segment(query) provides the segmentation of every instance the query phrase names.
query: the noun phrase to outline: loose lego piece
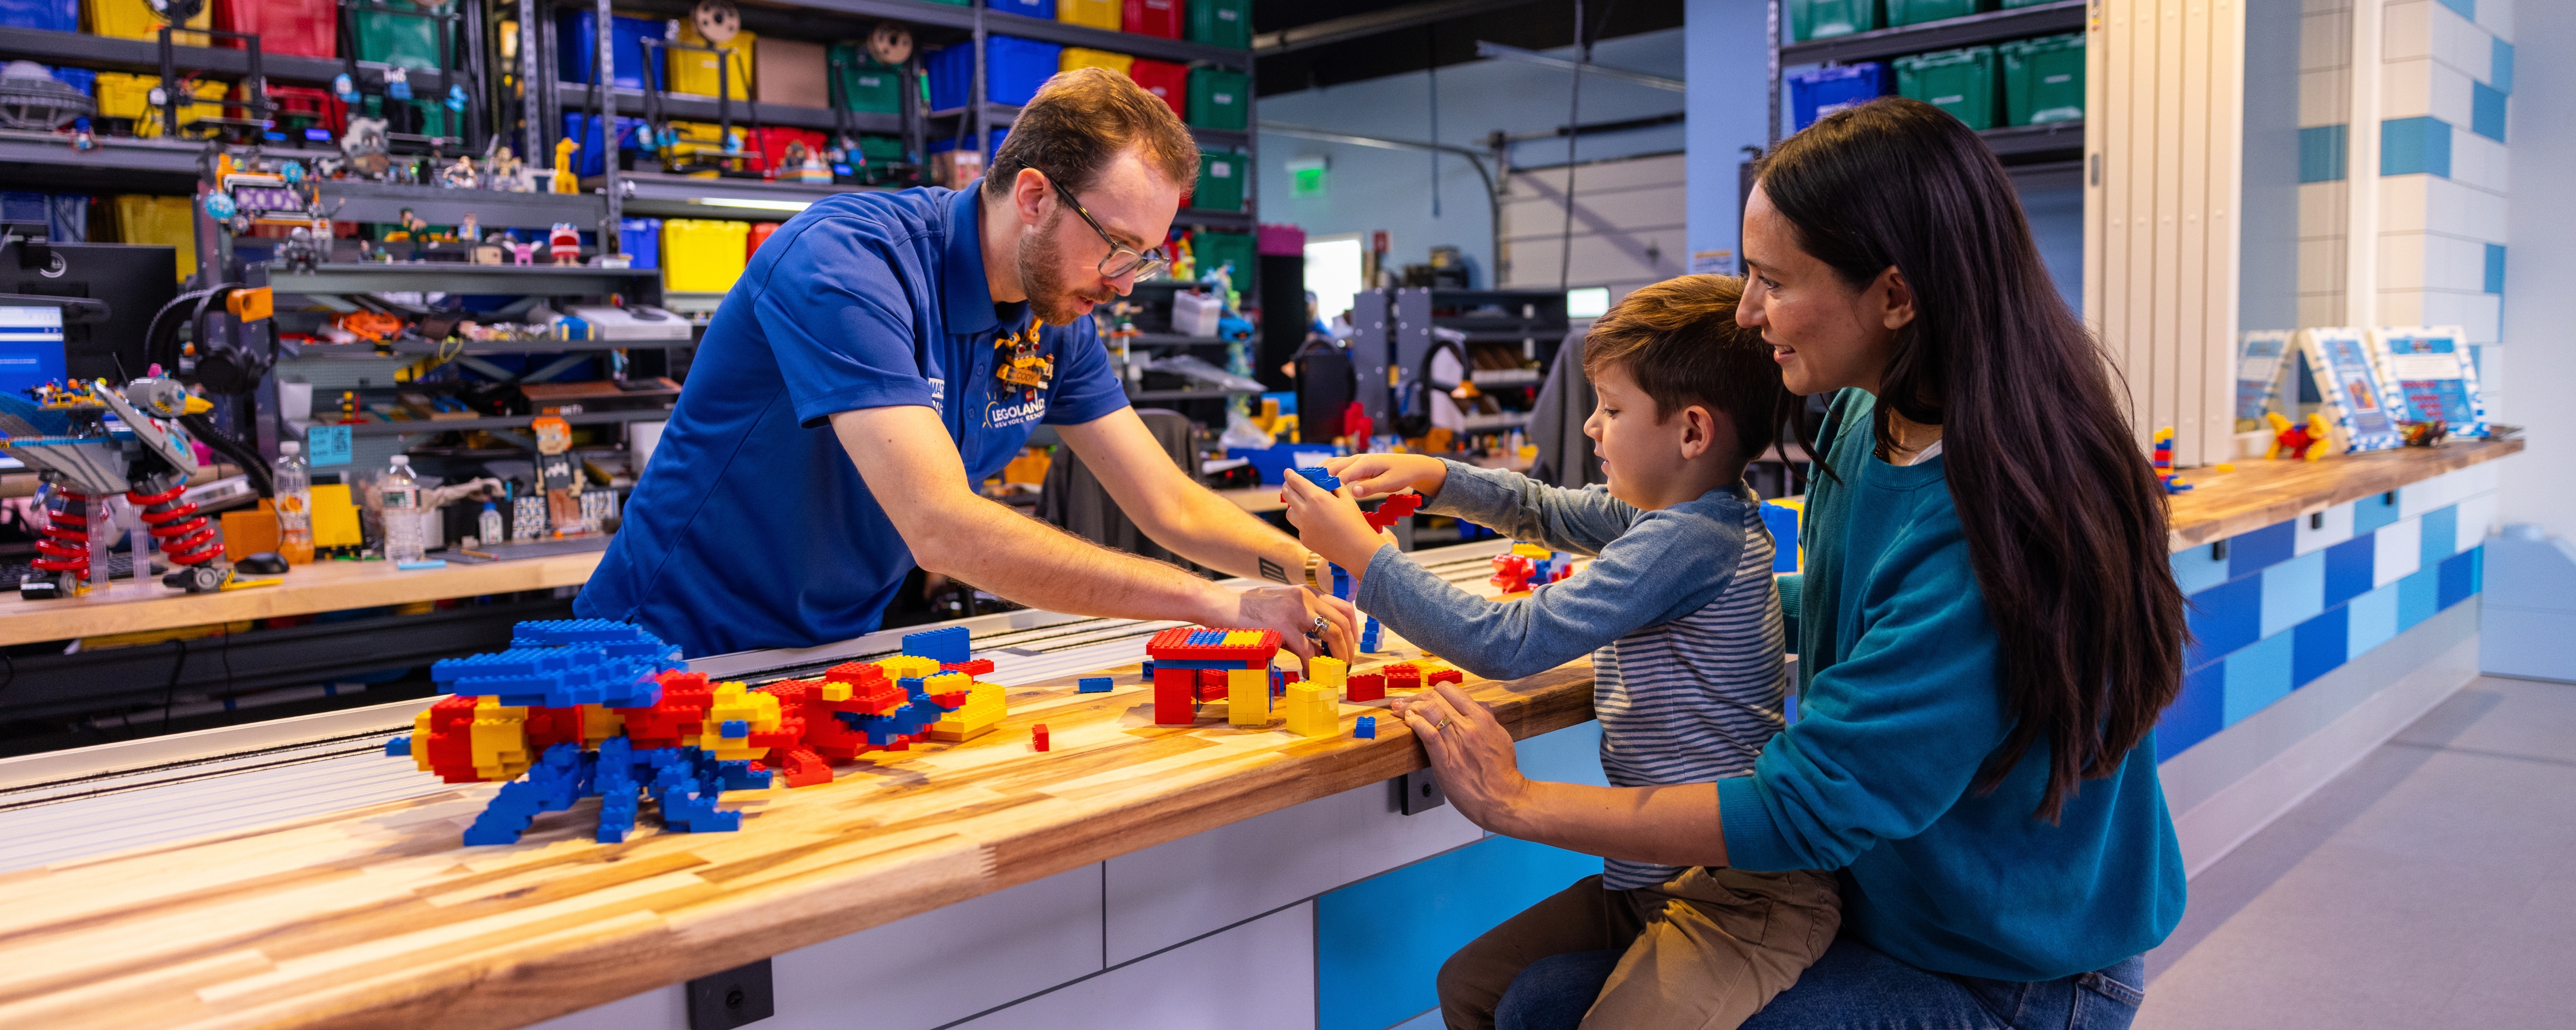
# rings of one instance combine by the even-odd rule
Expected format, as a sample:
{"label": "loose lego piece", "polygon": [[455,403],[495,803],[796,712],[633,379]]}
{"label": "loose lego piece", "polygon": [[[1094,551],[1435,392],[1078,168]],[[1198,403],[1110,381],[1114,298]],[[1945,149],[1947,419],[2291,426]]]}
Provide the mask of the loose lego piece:
{"label": "loose lego piece", "polygon": [[1331,689],[1317,680],[1287,685],[1283,705],[1287,729],[1293,734],[1303,737],[1331,736],[1338,732],[1338,707]]}
{"label": "loose lego piece", "polygon": [[1339,478],[1332,475],[1324,467],[1298,467],[1290,469],[1293,473],[1307,480],[1324,491],[1329,492],[1338,490],[1342,484]]}
{"label": "loose lego piece", "polygon": [[1259,728],[1268,726],[1271,716],[1271,675],[1268,669],[1238,669],[1225,671],[1227,683],[1228,720],[1231,725],[1241,728]]}
{"label": "loose lego piece", "polygon": [[1077,680],[1077,693],[1104,693],[1113,691],[1113,680],[1109,677],[1084,677]]}
{"label": "loose lego piece", "polygon": [[1032,725],[1032,750],[1039,752],[1046,752],[1050,750],[1049,730],[1044,723]]}
{"label": "loose lego piece", "polygon": [[1361,716],[1357,719],[1352,736],[1361,739],[1373,739],[1377,736],[1376,731],[1376,720],[1374,716]]}
{"label": "loose lego piece", "polygon": [[1345,700],[1354,703],[1383,700],[1386,695],[1386,679],[1381,673],[1349,674],[1345,689]]}
{"label": "loose lego piece", "polygon": [[963,663],[971,659],[971,636],[967,628],[953,626],[904,635],[902,651],[904,655],[931,658],[941,663]]}
{"label": "loose lego piece", "polygon": [[1372,531],[1384,531],[1396,521],[1413,515],[1421,506],[1423,499],[1419,494],[1407,492],[1393,495],[1384,499],[1375,511],[1363,513]]}
{"label": "loose lego piece", "polygon": [[1423,670],[1418,666],[1409,662],[1401,662],[1382,667],[1379,671],[1385,678],[1386,688],[1390,690],[1420,690],[1423,686]]}
{"label": "loose lego piece", "polygon": [[1151,683],[1155,676],[1155,662],[1149,658],[1142,662],[1141,673],[1142,679],[1146,682]]}
{"label": "loose lego piece", "polygon": [[1380,649],[1381,626],[1375,616],[1367,616],[1358,646],[1361,653],[1378,653]]}

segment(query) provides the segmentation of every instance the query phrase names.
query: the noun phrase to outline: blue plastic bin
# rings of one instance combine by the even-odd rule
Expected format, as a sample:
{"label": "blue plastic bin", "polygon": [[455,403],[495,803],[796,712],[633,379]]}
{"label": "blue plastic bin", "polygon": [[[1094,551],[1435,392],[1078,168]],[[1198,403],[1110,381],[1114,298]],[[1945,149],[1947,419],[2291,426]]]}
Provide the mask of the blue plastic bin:
{"label": "blue plastic bin", "polygon": [[79,0],[0,0],[0,27],[41,29],[65,32],[80,32],[80,13]]}
{"label": "blue plastic bin", "polygon": [[662,220],[654,218],[622,218],[620,222],[619,239],[623,250],[629,254],[634,269],[658,269]]}
{"label": "blue plastic bin", "polygon": [[[1008,132],[1008,128],[994,128],[989,130],[988,146],[985,153],[988,164],[996,158],[1000,147]],[[930,140],[927,145],[927,152],[933,154],[948,152],[956,150],[958,141],[955,137],[941,137]]]}
{"label": "blue plastic bin", "polygon": [[1803,130],[1826,114],[1884,95],[1891,80],[1882,62],[1866,62],[1792,73],[1786,76],[1791,97],[1794,131]]}
{"label": "blue plastic bin", "polygon": [[[584,177],[604,174],[603,151],[601,144],[599,118],[577,112],[567,112],[563,115],[565,123],[564,135],[575,140],[578,148],[573,163],[577,174]],[[636,132],[645,124],[642,118],[618,117],[616,121],[618,149],[635,149]]]}
{"label": "blue plastic bin", "polygon": [[[613,15],[611,27],[613,52],[610,84],[619,87],[644,89],[645,56],[640,40],[666,40],[667,21]],[[561,81],[574,84],[589,83],[596,53],[595,10],[558,12],[557,44]],[[652,68],[656,82],[667,89],[658,47]]]}
{"label": "blue plastic bin", "polygon": [[[1060,45],[995,34],[987,38],[986,97],[989,102],[1013,105],[1025,104],[1048,78],[1057,72],[1063,49]],[[928,57],[927,75],[931,92],[931,107],[935,110],[951,110],[968,105],[973,65],[972,45],[960,44],[932,52]]]}
{"label": "blue plastic bin", "polygon": [[1054,21],[1057,16],[1057,0],[988,0],[987,7],[992,11]]}
{"label": "blue plastic bin", "polygon": [[56,66],[48,69],[50,75],[58,81],[78,89],[84,94],[95,95],[95,82],[97,73],[91,69]]}

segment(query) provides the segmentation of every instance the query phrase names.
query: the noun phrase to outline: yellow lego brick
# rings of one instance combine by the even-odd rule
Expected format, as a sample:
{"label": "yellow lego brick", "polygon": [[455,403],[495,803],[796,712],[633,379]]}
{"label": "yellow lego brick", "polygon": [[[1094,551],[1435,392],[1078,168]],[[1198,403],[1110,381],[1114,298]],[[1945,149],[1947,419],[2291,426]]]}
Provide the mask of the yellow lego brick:
{"label": "yellow lego brick", "polygon": [[1325,689],[1327,697],[1337,703],[1347,685],[1348,666],[1345,661],[1327,656],[1319,656],[1308,664],[1308,681],[1320,688]]}
{"label": "yellow lego brick", "polygon": [[1338,704],[1334,696],[1335,688],[1328,688],[1318,682],[1308,681],[1288,685],[1286,690],[1285,715],[1288,731],[1302,737],[1333,736],[1339,734],[1339,719]]}
{"label": "yellow lego brick", "polygon": [[583,740],[585,748],[594,747],[607,739],[623,733],[623,716],[601,705],[585,704],[580,706],[583,722]]}
{"label": "yellow lego brick", "polygon": [[1548,558],[1553,554],[1545,545],[1523,542],[1515,542],[1512,549],[1511,554],[1535,558]]}
{"label": "yellow lego brick", "polygon": [[418,770],[422,772],[432,772],[433,770],[428,758],[428,743],[432,734],[430,709],[424,708],[415,715],[415,729],[409,740],[410,753]]}
{"label": "yellow lego brick", "polygon": [[952,693],[960,691],[971,691],[977,684],[968,673],[951,671],[938,673],[925,677],[923,684],[926,692],[934,695]]}
{"label": "yellow lego brick", "polygon": [[478,775],[488,781],[503,781],[515,778],[530,765],[525,736],[525,707],[500,706],[497,698],[485,697],[478,702],[475,718],[470,727],[470,745]]}
{"label": "yellow lego brick", "polygon": [[1262,632],[1253,630],[1232,630],[1227,633],[1222,646],[1259,646],[1262,641]]}
{"label": "yellow lego brick", "polygon": [[829,702],[846,702],[851,696],[851,689],[848,684],[839,682],[824,682],[813,688],[816,692],[816,696],[821,700]]}
{"label": "yellow lego brick", "polygon": [[940,673],[940,663],[935,659],[920,656],[901,655],[880,659],[877,663],[889,679],[896,680],[908,678],[927,679]]}
{"label": "yellow lego brick", "polygon": [[[781,725],[781,715],[776,696],[765,693],[748,691],[745,682],[734,681],[717,684],[712,698],[697,746],[714,754],[721,760],[748,760],[762,758],[768,749],[749,745],[748,733],[775,733]],[[746,735],[730,738],[723,735],[722,724],[728,721],[740,721],[746,723]]]}
{"label": "yellow lego brick", "polygon": [[1269,670],[1265,669],[1227,669],[1229,722],[1236,727],[1267,727],[1271,718],[1270,701]]}
{"label": "yellow lego brick", "polygon": [[[1006,715],[1006,697],[1004,688],[997,683],[972,682],[966,703],[931,726],[928,731],[933,740],[960,741],[972,738],[990,730]],[[964,677],[963,673],[946,674]]]}

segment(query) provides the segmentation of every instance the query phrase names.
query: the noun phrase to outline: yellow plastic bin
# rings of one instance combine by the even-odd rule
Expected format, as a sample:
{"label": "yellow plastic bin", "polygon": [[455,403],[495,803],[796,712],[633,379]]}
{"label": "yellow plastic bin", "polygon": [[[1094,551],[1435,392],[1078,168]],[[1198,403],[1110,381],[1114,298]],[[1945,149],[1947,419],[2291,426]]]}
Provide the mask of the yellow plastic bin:
{"label": "yellow plastic bin", "polygon": [[1123,0],[1057,0],[1056,19],[1061,22],[1117,31],[1122,29]]}
{"label": "yellow plastic bin", "polygon": [[722,293],[730,290],[745,269],[751,223],[738,221],[674,219],[663,222],[662,255],[666,291],[689,293]]}
{"label": "yellow plastic bin", "polygon": [[[134,120],[134,136],[155,139],[164,135],[160,112],[149,103],[149,93],[160,81],[158,75],[138,75],[108,72],[99,74],[95,84],[98,113],[102,118],[126,118]],[[182,126],[196,119],[223,117],[224,104],[218,103],[181,104],[178,114]],[[228,83],[201,80],[194,89],[200,99],[221,101],[229,91]]]}
{"label": "yellow plastic bin", "polygon": [[[157,40],[159,27],[167,21],[153,11],[147,0],[83,0],[83,18],[90,34],[103,37]],[[203,47],[209,45],[209,38],[201,32],[173,32],[173,44]],[[211,3],[181,27],[204,30],[211,27]]]}
{"label": "yellow plastic bin", "polygon": [[1077,47],[1066,47],[1060,55],[1059,72],[1067,72],[1086,67],[1099,67],[1108,69],[1122,75],[1130,74],[1135,58],[1130,55]]}
{"label": "yellow plastic bin", "polygon": [[[701,51],[672,51],[669,55],[670,91],[713,97],[719,92],[718,55]],[[745,30],[720,45],[730,65],[723,87],[730,98],[749,99],[754,69],[755,33]],[[708,45],[689,20],[681,20],[679,42],[697,46]]]}
{"label": "yellow plastic bin", "polygon": [[112,203],[118,242],[129,244],[164,245],[176,247],[177,253],[177,274],[182,281],[196,271],[196,260],[192,203],[189,197],[137,195],[116,195]]}

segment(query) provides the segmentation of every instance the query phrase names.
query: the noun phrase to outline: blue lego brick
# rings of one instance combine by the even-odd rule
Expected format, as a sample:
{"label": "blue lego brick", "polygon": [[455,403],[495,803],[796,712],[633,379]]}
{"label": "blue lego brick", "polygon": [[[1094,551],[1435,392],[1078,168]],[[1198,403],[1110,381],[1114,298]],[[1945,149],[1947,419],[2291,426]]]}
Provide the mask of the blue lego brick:
{"label": "blue lego brick", "polygon": [[1338,477],[1331,475],[1324,467],[1299,467],[1291,470],[1296,474],[1306,479],[1311,483],[1328,492],[1338,490],[1342,485]]}
{"label": "blue lego brick", "polygon": [[2292,558],[2295,551],[2295,524],[2289,520],[2232,537],[2229,541],[2229,579],[2246,576]]}
{"label": "blue lego brick", "polygon": [[2223,728],[2224,711],[2225,667],[2223,663],[2214,663],[2184,675],[2180,693],[2173,705],[2165,711],[2155,733],[2158,762],[2169,759]]}
{"label": "blue lego brick", "polygon": [[1156,664],[1154,659],[1148,658],[1142,662],[1141,674],[1144,681],[1150,682],[1154,679]]}
{"label": "blue lego brick", "polygon": [[1348,571],[1339,566],[1327,563],[1332,579],[1332,597],[1346,601],[1351,599],[1353,588],[1353,581]]}
{"label": "blue lego brick", "polygon": [[1228,631],[1217,629],[1198,629],[1190,632],[1186,641],[1188,646],[1216,646],[1224,643]]}
{"label": "blue lego brick", "polygon": [[2266,637],[2288,630],[2323,612],[2325,556],[2322,552],[2311,552],[2271,566],[2262,572],[2262,595],[2260,619],[2260,635]]}
{"label": "blue lego brick", "polygon": [[2223,663],[2225,684],[2223,724],[2231,726],[2286,696],[2292,688],[2292,671],[2295,646],[2294,634],[2284,633],[2259,642],[2228,656]]}
{"label": "blue lego brick", "polygon": [[2197,668],[2218,660],[2253,643],[2260,638],[2262,594],[2260,577],[2248,577],[2190,596],[2186,621],[2194,640],[2186,655],[2186,668]]}
{"label": "blue lego brick", "polygon": [[2396,492],[2390,491],[2379,495],[2370,496],[2354,502],[2354,536],[2359,538],[2380,528],[2399,521],[2400,509]]}
{"label": "blue lego brick", "polygon": [[2458,512],[2456,504],[2423,514],[2421,521],[2419,568],[2434,568],[2456,552]]}
{"label": "blue lego brick", "polygon": [[1362,716],[1357,719],[1353,733],[1355,738],[1366,739],[1374,739],[1376,735],[1376,721],[1374,716]]}
{"label": "blue lego brick", "polygon": [[2375,567],[2375,538],[2366,534],[2325,549],[2325,571],[2323,604],[2329,607],[2338,606],[2373,589],[2373,579]]}
{"label": "blue lego brick", "polygon": [[2294,629],[2291,686],[2294,691],[2346,662],[2349,638],[2349,607],[2336,607],[2300,624]]}
{"label": "blue lego brick", "polygon": [[1077,689],[1079,693],[1093,693],[1110,692],[1113,688],[1113,680],[1109,677],[1084,677],[1077,680]]}
{"label": "blue lego brick", "polygon": [[384,747],[384,754],[389,757],[404,757],[410,755],[410,735],[406,734],[389,738]]}
{"label": "blue lego brick", "polygon": [[720,736],[724,738],[732,738],[736,739],[748,737],[748,722],[744,720],[725,720],[720,725]]}
{"label": "blue lego brick", "polygon": [[2482,547],[2457,554],[2441,562],[2438,566],[2437,606],[2444,611],[2475,594],[2476,572],[2482,560]]}
{"label": "blue lego brick", "polygon": [[908,656],[928,657],[943,663],[961,663],[971,660],[971,634],[965,627],[946,627],[904,635],[902,653]]}

